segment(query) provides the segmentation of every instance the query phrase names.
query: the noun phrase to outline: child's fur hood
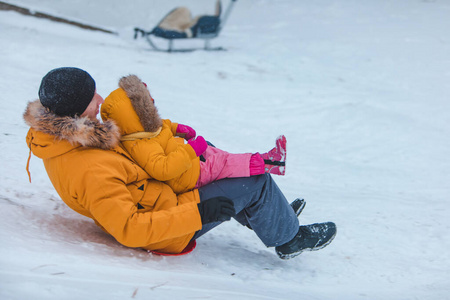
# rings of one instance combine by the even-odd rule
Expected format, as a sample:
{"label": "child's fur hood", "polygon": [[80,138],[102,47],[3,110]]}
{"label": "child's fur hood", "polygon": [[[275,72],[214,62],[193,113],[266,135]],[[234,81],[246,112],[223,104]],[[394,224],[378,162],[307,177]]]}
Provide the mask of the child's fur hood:
{"label": "child's fur hood", "polygon": [[26,123],[34,129],[56,137],[55,139],[66,140],[73,144],[80,144],[86,147],[92,147],[104,149],[111,149],[118,145],[120,137],[119,129],[112,120],[106,121],[103,124],[96,120],[91,120],[86,117],[62,117],[55,114],[50,111],[41,104],[39,100],[29,102],[23,116]]}
{"label": "child's fur hood", "polygon": [[149,92],[147,88],[137,75],[130,75],[121,78],[119,82],[119,87],[123,89],[126,93],[135,111],[138,116],[143,127],[145,131],[150,132],[156,132],[162,125],[162,120],[159,115],[158,111],[153,102]]}

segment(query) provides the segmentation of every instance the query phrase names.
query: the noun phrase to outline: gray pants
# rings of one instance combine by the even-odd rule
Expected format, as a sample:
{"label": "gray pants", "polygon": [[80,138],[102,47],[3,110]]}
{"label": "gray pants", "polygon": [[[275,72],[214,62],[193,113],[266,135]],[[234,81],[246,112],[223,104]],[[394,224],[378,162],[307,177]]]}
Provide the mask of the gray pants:
{"label": "gray pants", "polygon": [[[297,234],[299,227],[299,223],[296,215],[284,196],[269,174],[261,175],[243,178],[234,178],[219,180],[200,188],[199,191],[201,202],[221,195],[230,199],[234,202],[236,213],[235,219],[243,225],[250,225],[262,242],[268,247],[278,246],[287,243]],[[222,222],[216,222],[203,225],[202,229],[195,233],[193,240],[198,238]]]}

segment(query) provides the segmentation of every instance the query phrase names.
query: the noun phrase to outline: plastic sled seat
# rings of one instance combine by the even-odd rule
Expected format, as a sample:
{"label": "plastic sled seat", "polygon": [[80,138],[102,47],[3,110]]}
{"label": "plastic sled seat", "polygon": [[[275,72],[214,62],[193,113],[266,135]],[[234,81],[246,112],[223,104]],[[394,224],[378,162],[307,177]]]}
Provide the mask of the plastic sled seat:
{"label": "plastic sled seat", "polygon": [[159,252],[155,250],[147,250],[148,253],[150,253],[161,256],[180,256],[188,254],[192,252],[196,247],[196,242],[197,241],[193,240],[189,242],[189,243],[182,252],[178,253],[179,254],[174,254]]}
{"label": "plastic sled seat", "polygon": [[[210,40],[218,36],[231,12],[233,5],[238,0],[231,0],[223,17],[221,15],[222,10],[220,0],[216,1],[215,15],[205,15],[192,18],[191,14],[188,8],[184,7],[178,7],[169,12],[150,32],[139,28],[135,28],[134,38],[137,39],[139,35],[145,37],[150,46],[155,50],[159,51],[174,52],[192,51],[198,49],[174,49],[173,45],[174,40],[193,39],[201,39],[205,41],[204,50],[223,50],[223,48],[212,48],[210,45]],[[169,43],[166,49],[158,47],[152,38],[156,38],[166,39]]]}

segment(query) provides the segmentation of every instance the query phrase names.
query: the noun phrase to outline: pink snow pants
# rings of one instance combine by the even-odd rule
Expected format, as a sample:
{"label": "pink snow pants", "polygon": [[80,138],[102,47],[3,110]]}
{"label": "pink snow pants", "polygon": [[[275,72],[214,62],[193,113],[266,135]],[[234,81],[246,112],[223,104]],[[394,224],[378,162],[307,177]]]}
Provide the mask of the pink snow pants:
{"label": "pink snow pants", "polygon": [[238,154],[232,154],[222,150],[210,146],[209,145],[203,155],[207,162],[200,161],[200,175],[195,188],[198,188],[206,185],[214,181],[226,178],[245,177],[250,177],[250,160],[252,156],[252,153]]}

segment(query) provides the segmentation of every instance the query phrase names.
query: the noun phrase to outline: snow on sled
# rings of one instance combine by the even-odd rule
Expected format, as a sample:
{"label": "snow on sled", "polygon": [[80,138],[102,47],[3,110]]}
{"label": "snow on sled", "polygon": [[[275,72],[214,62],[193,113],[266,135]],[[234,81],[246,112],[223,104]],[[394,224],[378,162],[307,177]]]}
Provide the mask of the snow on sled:
{"label": "snow on sled", "polygon": [[[150,46],[155,50],[169,52],[184,52],[197,50],[196,48],[178,49],[173,48],[174,40],[199,39],[205,40],[204,50],[225,50],[221,47],[212,48],[210,45],[210,40],[218,36],[231,12],[233,5],[238,0],[231,0],[223,17],[221,17],[221,0],[216,1],[215,15],[205,15],[192,18],[191,13],[187,7],[178,7],[169,12],[151,31],[146,31],[140,28],[134,28],[134,39],[137,39],[139,35],[145,37]],[[168,41],[168,48],[162,48],[157,45],[154,39],[164,39]]]}

